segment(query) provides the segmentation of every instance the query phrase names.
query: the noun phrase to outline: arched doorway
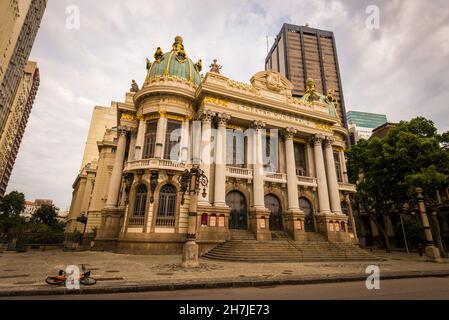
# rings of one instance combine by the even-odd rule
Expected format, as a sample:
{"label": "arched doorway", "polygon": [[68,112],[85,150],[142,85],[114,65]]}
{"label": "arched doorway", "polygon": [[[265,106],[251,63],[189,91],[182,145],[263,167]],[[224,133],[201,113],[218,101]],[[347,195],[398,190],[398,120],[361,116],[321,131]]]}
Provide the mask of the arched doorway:
{"label": "arched doorway", "polygon": [[304,228],[306,232],[314,232],[313,211],[312,206],[309,200],[303,197],[299,197],[299,205],[301,210],[305,213]]}
{"label": "arched doorway", "polygon": [[274,195],[272,194],[267,194],[264,199],[265,207],[270,210],[271,214],[270,215],[270,230],[277,231],[282,231],[283,229],[283,225],[282,210],[279,199]]}
{"label": "arched doorway", "polygon": [[246,200],[244,196],[241,192],[237,191],[232,191],[227,194],[226,199],[226,203],[231,209],[229,221],[229,229],[248,229],[247,220],[247,207]]}

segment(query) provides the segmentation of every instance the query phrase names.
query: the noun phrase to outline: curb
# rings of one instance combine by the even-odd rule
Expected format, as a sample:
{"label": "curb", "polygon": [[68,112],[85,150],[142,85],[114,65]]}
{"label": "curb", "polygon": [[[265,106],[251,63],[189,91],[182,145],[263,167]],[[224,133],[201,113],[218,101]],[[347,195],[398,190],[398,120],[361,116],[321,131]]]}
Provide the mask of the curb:
{"label": "curb", "polygon": [[[291,278],[287,277],[280,277],[271,279],[251,278],[236,280],[235,278],[227,279],[218,279],[211,281],[193,281],[186,283],[181,282],[173,283],[147,283],[136,285],[129,285],[102,287],[87,287],[77,290],[69,290],[65,288],[41,289],[0,291],[0,297],[36,296],[53,295],[70,295],[93,294],[121,293],[134,292],[166,291],[196,289],[253,287],[287,285],[296,285],[315,284],[360,281],[366,281],[367,274],[347,274],[345,275],[336,275],[323,277],[313,276],[307,276]],[[386,273],[381,276],[381,280],[432,277],[449,277],[449,271],[412,271],[408,272],[394,272]]]}

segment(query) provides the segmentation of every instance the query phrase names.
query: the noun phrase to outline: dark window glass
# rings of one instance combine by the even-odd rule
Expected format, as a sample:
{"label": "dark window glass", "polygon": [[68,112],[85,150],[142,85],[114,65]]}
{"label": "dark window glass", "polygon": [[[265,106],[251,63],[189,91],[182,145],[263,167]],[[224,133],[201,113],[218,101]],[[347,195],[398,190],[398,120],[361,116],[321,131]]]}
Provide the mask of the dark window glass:
{"label": "dark window glass", "polygon": [[154,156],[155,146],[157,127],[157,120],[149,120],[151,121],[147,121],[146,128],[145,138],[144,143],[143,157],[144,159],[153,158]]}
{"label": "dark window glass", "polygon": [[[168,159],[172,160],[178,160],[180,151],[179,149],[180,145],[181,137],[181,132],[182,122],[173,120],[168,120],[166,133],[165,142],[164,159]],[[172,159],[171,158],[172,149],[176,147],[178,147],[178,150],[176,156]]]}
{"label": "dark window glass", "polygon": [[295,143],[294,145],[294,149],[296,168],[296,174],[299,176],[307,176],[307,172],[306,157],[305,144]]}
{"label": "dark window glass", "polygon": [[343,182],[343,179],[341,166],[339,153],[338,151],[334,151],[334,159],[336,171],[337,179],[338,182]]}
{"label": "dark window glass", "polygon": [[246,146],[245,145],[245,138],[243,132],[239,131],[227,130],[226,145],[226,164],[235,167],[244,167],[246,162],[245,155]]}

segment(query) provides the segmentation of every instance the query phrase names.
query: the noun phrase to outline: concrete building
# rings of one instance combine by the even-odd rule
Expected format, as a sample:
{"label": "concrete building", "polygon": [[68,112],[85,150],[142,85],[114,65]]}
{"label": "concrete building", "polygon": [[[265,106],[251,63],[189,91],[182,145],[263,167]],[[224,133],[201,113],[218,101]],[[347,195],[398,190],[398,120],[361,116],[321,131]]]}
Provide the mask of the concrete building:
{"label": "concrete building", "polygon": [[361,138],[366,140],[370,138],[372,134],[374,129],[387,123],[387,119],[386,115],[365,112],[355,111],[348,111],[347,114],[348,128],[349,128],[351,144],[356,144]]}
{"label": "concrete building", "polygon": [[36,62],[28,61],[12,104],[4,129],[3,133],[0,137],[0,199],[2,199],[5,193],[13,168],[30,114],[39,85],[40,81],[39,71]]}
{"label": "concrete building", "polygon": [[272,70],[280,73],[292,82],[293,86],[292,95],[301,97],[306,93],[307,79],[313,78],[315,83],[317,92],[325,95],[330,91],[336,100],[339,119],[343,127],[347,127],[346,122],[346,115],[344,98],[335,40],[333,32],[318,29],[307,26],[301,26],[284,23],[274,43],[265,60],[265,70]]}
{"label": "concrete building", "polygon": [[22,211],[21,216],[28,220],[32,218],[37,209],[44,205],[51,205],[53,204],[53,200],[47,199],[37,199],[33,201],[26,200],[28,201],[25,201],[25,208],[23,212]]}
{"label": "concrete building", "polygon": [[[319,239],[318,245],[337,243],[349,245],[357,241],[348,194],[355,192],[355,186],[348,183],[344,155],[345,143],[348,133],[337,117],[336,100],[317,91],[313,82],[308,81],[303,98],[293,97],[293,84],[282,74],[271,70],[256,73],[248,83],[237,82],[220,73],[221,66],[215,60],[203,78],[201,59],[195,64],[187,55],[182,38],[178,36],[169,52],[156,49],[153,62],[147,60],[147,76],[141,88],[134,82],[123,102],[112,102],[110,114],[116,113],[115,123],[109,123],[102,136],[97,140],[98,158],[86,163],[75,180],[67,232],[83,229],[83,225],[76,219],[87,214],[87,232],[98,229],[94,249],[118,252],[169,254],[181,253],[183,246],[194,238],[202,255],[233,239],[253,239],[262,244],[273,239],[289,238],[300,246],[307,246],[308,240]],[[206,179],[198,195],[182,194],[182,174],[198,165]],[[334,248],[338,254],[344,254],[349,257],[353,249]],[[91,130],[103,127],[95,123],[102,117],[92,117]],[[197,212],[189,211],[192,204],[197,207]],[[329,248],[322,248],[322,255]]]}
{"label": "concrete building", "polygon": [[0,136],[2,135],[18,89],[22,77],[38,30],[46,6],[47,0],[2,0],[0,6],[0,11],[2,16],[2,20],[0,28],[0,118]]}

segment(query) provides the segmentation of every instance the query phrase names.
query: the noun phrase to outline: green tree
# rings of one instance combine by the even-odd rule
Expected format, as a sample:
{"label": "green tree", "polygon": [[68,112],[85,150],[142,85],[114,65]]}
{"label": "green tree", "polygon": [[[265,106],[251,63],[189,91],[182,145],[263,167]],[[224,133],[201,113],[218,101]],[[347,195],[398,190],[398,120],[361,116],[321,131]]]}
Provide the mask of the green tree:
{"label": "green tree", "polygon": [[50,227],[53,231],[58,228],[57,212],[57,208],[52,204],[50,205],[44,204],[35,211],[31,220],[32,223],[41,223]]}
{"label": "green tree", "polygon": [[0,204],[0,227],[6,232],[14,228],[20,227],[23,224],[24,220],[20,215],[25,209],[25,195],[22,193],[17,191],[13,191],[8,194],[4,196],[3,200]]}
{"label": "green tree", "polygon": [[427,197],[434,198],[436,190],[449,185],[449,149],[445,147],[449,132],[439,135],[432,121],[419,116],[409,121],[401,121],[396,127],[392,128],[384,139],[374,138],[368,140],[362,140],[347,152],[348,160],[348,173],[350,181],[357,184],[357,193],[355,197],[359,207],[369,214],[371,221],[376,224],[383,236],[386,249],[390,251],[390,243],[383,227],[385,216],[400,212],[405,201],[413,195],[416,187],[421,187]]}

